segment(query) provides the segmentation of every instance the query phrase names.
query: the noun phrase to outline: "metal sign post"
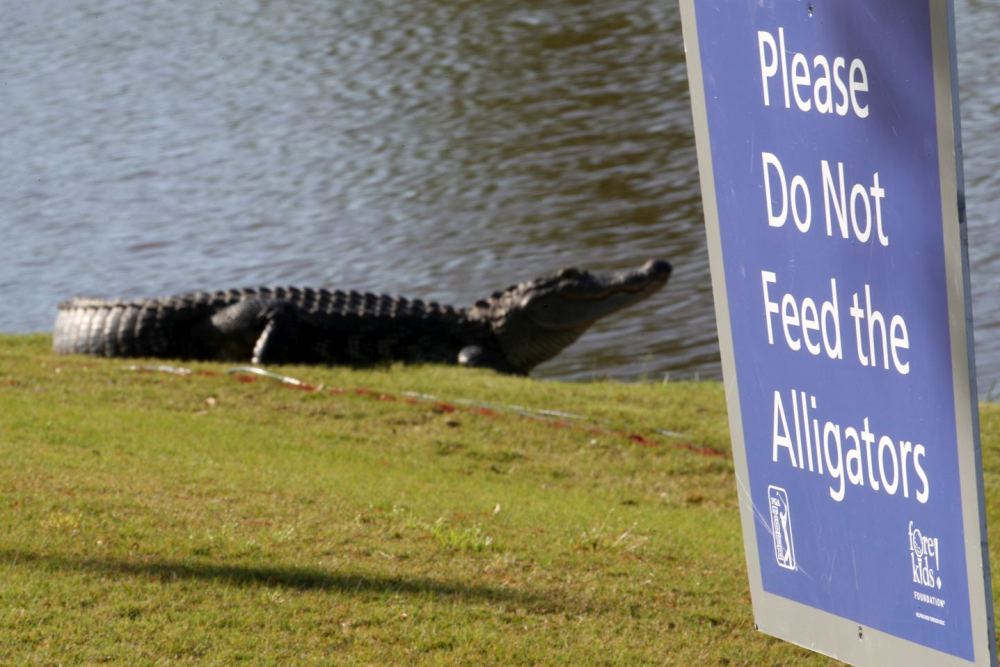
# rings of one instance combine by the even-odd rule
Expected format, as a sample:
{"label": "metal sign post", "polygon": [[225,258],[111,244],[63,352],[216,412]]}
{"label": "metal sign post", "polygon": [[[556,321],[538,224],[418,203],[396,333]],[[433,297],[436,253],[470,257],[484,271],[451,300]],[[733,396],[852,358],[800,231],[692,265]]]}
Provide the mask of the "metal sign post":
{"label": "metal sign post", "polygon": [[750,583],[757,626],[763,631],[856,665],[996,665],[972,343],[951,0],[681,0],[681,5],[723,365]]}

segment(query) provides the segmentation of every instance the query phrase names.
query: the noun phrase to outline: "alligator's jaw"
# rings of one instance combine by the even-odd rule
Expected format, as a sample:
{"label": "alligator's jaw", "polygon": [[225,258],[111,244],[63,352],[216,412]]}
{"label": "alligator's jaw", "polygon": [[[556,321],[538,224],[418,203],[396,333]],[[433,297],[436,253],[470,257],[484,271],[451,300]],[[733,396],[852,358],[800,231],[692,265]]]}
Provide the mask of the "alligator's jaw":
{"label": "alligator's jaw", "polygon": [[553,275],[510,288],[489,300],[494,330],[505,358],[511,363],[525,371],[554,356],[577,339],[597,320],[649,297],[665,285],[671,273],[671,265],[663,260],[651,260],[640,268],[609,275],[594,274],[576,269],[564,269]]}

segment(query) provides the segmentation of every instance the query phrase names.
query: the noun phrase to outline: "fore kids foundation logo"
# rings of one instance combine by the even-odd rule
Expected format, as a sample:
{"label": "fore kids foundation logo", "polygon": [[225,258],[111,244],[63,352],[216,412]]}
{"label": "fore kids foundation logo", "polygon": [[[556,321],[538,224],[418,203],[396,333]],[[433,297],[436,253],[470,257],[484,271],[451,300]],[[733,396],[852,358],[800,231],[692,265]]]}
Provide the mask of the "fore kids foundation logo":
{"label": "fore kids foundation logo", "polygon": [[919,529],[914,527],[914,522],[910,520],[908,528],[910,557],[911,562],[913,582],[929,588],[941,589],[942,581],[940,576],[939,543],[938,538],[924,535]]}

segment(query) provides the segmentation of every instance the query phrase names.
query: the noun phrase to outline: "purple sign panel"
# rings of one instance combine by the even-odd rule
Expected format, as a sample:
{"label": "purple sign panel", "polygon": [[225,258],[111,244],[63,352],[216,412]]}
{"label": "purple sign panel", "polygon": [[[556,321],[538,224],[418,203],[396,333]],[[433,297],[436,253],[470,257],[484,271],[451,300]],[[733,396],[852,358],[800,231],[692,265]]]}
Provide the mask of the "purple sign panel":
{"label": "purple sign panel", "polygon": [[905,0],[691,0],[696,26],[724,278],[747,469],[762,587],[767,592],[964,660],[975,660],[962,494],[945,244],[930,4]]}

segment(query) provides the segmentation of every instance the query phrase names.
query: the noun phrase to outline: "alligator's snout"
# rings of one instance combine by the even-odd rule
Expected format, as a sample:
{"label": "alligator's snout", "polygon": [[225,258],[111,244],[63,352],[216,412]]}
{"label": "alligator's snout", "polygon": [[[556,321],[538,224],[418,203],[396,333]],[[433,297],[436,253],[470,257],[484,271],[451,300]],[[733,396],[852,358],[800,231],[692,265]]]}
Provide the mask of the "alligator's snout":
{"label": "alligator's snout", "polygon": [[627,270],[609,277],[605,280],[610,287],[619,286],[623,287],[644,286],[657,283],[661,286],[666,283],[672,273],[672,265],[664,259],[650,259],[638,269]]}
{"label": "alligator's snout", "polygon": [[667,282],[672,272],[672,265],[664,259],[651,259],[641,267],[610,274],[596,274],[574,269],[564,269],[557,273],[558,280],[554,283],[543,283],[535,287],[525,285],[519,305],[536,324],[549,329],[585,328],[597,320],[645,299],[659,291]]}
{"label": "alligator's snout", "polygon": [[[661,289],[668,281],[672,273],[672,265],[664,259],[650,259],[641,267],[607,275],[587,274],[588,281],[582,281],[576,286],[564,290],[564,297],[588,300],[605,300],[624,295],[643,295],[635,299],[630,299],[631,302],[643,299]],[[625,303],[614,307],[618,309],[630,304]]]}
{"label": "alligator's snout", "polygon": [[672,265],[667,261],[663,259],[651,259],[642,266],[641,271],[653,278],[661,278],[665,280],[669,278],[672,272]]}

